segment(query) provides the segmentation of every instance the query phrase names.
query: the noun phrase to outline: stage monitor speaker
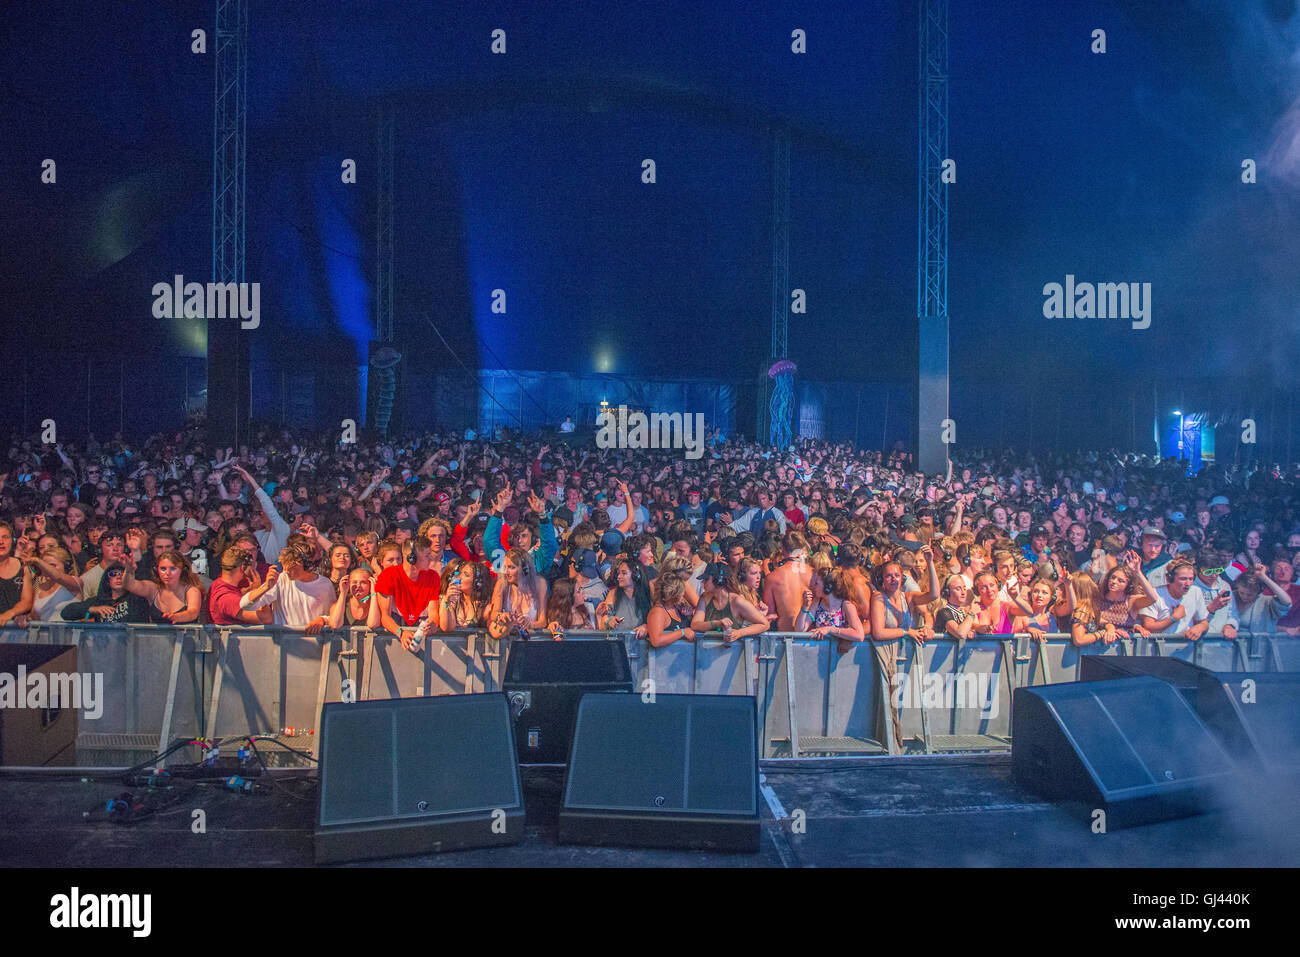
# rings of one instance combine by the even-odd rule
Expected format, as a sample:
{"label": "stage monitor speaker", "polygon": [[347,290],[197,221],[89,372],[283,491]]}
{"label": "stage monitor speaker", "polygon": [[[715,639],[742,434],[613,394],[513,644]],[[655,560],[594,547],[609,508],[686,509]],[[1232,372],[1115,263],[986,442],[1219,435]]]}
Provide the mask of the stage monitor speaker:
{"label": "stage monitor speaker", "polygon": [[567,761],[579,699],[587,692],[632,692],[633,682],[625,645],[621,640],[593,639],[516,641],[511,644],[502,685],[510,700],[519,762],[523,764],[563,764]]}
{"label": "stage monitor speaker", "polygon": [[1107,830],[1200,813],[1215,808],[1217,791],[1237,773],[1230,757],[1173,686],[1153,677],[1134,677],[1108,681],[1080,682],[1015,689],[1013,700],[1012,772],[1017,783],[1050,799],[1079,802],[1105,810]]}
{"label": "stage monitor speaker", "polygon": [[1219,673],[1206,671],[1201,675],[1197,701],[1200,717],[1224,744],[1228,751],[1244,763],[1266,773],[1289,775],[1300,773],[1300,673]]}
{"label": "stage monitor speaker", "polygon": [[1204,675],[1211,674],[1207,669],[1178,658],[1156,656],[1088,655],[1081,655],[1078,676],[1079,681],[1098,681],[1132,677],[1148,676],[1160,679],[1176,688],[1193,709],[1197,709],[1197,695],[1198,683]]}
{"label": "stage monitor speaker", "polygon": [[443,696],[327,704],[323,712],[315,857],[318,863],[419,854],[518,843],[524,838],[524,810],[506,697],[500,693]]}
{"label": "stage monitor speaker", "polygon": [[590,693],[581,697],[559,821],[559,841],[564,843],[758,852],[759,844],[757,732],[755,699],[748,696],[683,695],[659,694],[647,703],[641,695]]}
{"label": "stage monitor speaker", "polygon": [[[0,682],[9,689],[0,688],[0,766],[18,767],[71,766],[76,765],[76,745],[78,730],[78,708],[87,703],[84,690],[78,700],[66,700],[74,692],[73,677],[78,675],[77,645],[0,644]],[[75,685],[78,690],[84,678],[76,677]],[[38,698],[36,691],[42,686],[45,693]]]}

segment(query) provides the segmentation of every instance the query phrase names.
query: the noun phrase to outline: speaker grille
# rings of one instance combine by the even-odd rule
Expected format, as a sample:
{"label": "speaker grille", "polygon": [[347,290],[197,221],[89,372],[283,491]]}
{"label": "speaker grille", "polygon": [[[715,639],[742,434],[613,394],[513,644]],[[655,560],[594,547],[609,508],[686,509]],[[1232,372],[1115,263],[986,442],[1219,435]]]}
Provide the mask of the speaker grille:
{"label": "speaker grille", "polygon": [[1120,681],[1083,683],[1052,695],[1051,703],[1063,726],[1105,790],[1110,792],[1200,778],[1223,769],[1226,759],[1184,700],[1167,684],[1150,679],[1129,679]]}
{"label": "speaker grille", "polygon": [[323,741],[328,742],[328,760],[321,765],[321,826],[488,811],[518,806],[521,802],[505,697],[499,693],[329,705],[323,719]]}
{"label": "speaker grille", "polygon": [[565,799],[566,808],[673,814],[757,814],[755,788],[757,748],[753,699],[749,697],[658,695],[653,703],[645,703],[639,695],[587,694],[580,703]]}

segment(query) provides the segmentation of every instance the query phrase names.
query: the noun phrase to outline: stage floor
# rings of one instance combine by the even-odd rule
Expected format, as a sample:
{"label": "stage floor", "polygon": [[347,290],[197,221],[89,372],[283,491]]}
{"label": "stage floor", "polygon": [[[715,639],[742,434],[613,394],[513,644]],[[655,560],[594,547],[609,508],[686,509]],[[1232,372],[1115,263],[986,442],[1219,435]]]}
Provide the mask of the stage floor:
{"label": "stage floor", "polygon": [[[530,768],[524,776],[530,814],[525,841],[516,846],[371,862],[354,866],[499,867],[907,867],[992,866],[1067,867],[1247,867],[1300,865],[1300,806],[1293,783],[1271,790],[1255,786],[1229,797],[1229,810],[1103,834],[1092,833],[1086,808],[1048,804],[1014,785],[1008,754],[764,762],[763,837],[758,855],[557,846],[553,815],[560,797],[561,771]],[[62,774],[0,774],[0,865],[56,867],[244,867],[311,866],[315,779],[289,782],[261,796],[247,796],[207,786],[189,791],[182,800],[131,826],[83,820],[83,813],[126,790],[118,780]],[[204,811],[207,833],[193,833],[194,810]]]}

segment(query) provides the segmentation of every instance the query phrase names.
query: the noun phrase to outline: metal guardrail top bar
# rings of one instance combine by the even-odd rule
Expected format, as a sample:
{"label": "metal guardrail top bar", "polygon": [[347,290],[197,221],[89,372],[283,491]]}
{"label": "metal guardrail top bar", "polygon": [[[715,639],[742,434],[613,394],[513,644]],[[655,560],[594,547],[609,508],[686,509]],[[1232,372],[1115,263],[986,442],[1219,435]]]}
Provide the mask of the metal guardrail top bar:
{"label": "metal guardrail top bar", "polygon": [[[346,635],[396,639],[390,632],[357,626],[341,629],[325,629],[317,635],[279,625],[160,624],[119,622],[111,623],[64,621],[32,621],[24,629],[11,624],[0,626],[0,634],[48,629],[61,630],[74,628],[91,631],[118,632],[128,628],[137,633],[173,633],[177,631],[200,631],[238,635],[286,635],[300,638],[313,637],[330,640]],[[961,640],[942,633],[922,642],[910,637],[909,642],[920,644],[943,642],[959,644],[1029,638],[1028,632],[983,634]],[[562,632],[564,638],[623,640],[634,636],[634,631],[574,630]],[[1204,634],[1198,641],[1227,640],[1232,641],[1254,638],[1295,639],[1300,643],[1300,637],[1279,633],[1239,633],[1235,639],[1219,634]],[[841,640],[837,638],[814,638],[810,632],[766,631],[752,637],[805,640],[823,643]],[[429,639],[488,635],[486,627],[457,629],[428,635]],[[1185,636],[1153,633],[1148,640],[1161,641],[1196,641]],[[1044,632],[1044,640],[1072,640],[1070,633]],[[549,632],[540,629],[530,633],[530,640],[552,640]],[[889,639],[878,642],[868,637],[862,643],[889,644],[902,639]],[[726,643],[738,643],[723,638],[707,637],[702,640]],[[1079,647],[1104,646],[1099,641]],[[506,638],[519,638],[516,633]]]}

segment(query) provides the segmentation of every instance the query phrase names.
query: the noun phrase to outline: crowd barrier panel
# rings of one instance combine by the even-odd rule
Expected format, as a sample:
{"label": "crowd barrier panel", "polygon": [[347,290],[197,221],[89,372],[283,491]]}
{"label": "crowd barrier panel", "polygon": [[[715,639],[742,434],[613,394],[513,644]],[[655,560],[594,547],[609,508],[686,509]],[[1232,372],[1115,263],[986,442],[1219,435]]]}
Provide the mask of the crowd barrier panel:
{"label": "crowd barrier panel", "polygon": [[[631,633],[570,632],[565,640],[617,640],[625,643],[637,692],[756,695],[764,758],[902,752],[910,739],[920,741],[927,752],[1001,749],[1010,745],[1012,695],[1016,687],[1076,680],[1083,655],[1156,655],[1181,658],[1217,671],[1300,671],[1300,641],[1290,636],[1205,637],[1198,641],[1155,636],[1076,648],[1065,634],[1034,643],[1026,636],[982,636],[961,642],[942,635],[927,642],[855,643],[841,654],[834,641],[816,640],[803,633],[769,633],[735,642],[706,638],[654,648]],[[431,637],[416,655],[404,650],[395,637],[358,628],[313,636],[277,627],[175,626],[37,622],[24,629],[0,628],[0,641],[76,645],[80,673],[103,674],[102,718],[80,723],[79,764],[131,765],[182,737],[224,738],[248,734],[304,737],[298,746],[311,751],[325,702],[499,691],[512,639],[494,639],[479,629]],[[899,684],[889,687],[876,658],[876,649],[896,655]],[[886,706],[897,700],[904,741],[895,741]]]}
{"label": "crowd barrier panel", "polygon": [[77,670],[81,675],[102,676],[102,700],[96,704],[101,716],[92,720],[83,713],[79,721],[78,750],[87,752],[84,762],[134,763],[133,755],[161,750],[162,743],[175,736],[202,736],[205,732],[205,707],[211,682],[211,633],[202,627],[34,622],[26,630],[13,627],[0,629],[0,641],[14,643],[72,645],[77,648]]}
{"label": "crowd barrier panel", "polygon": [[1294,636],[1270,636],[1268,640],[1269,650],[1267,670],[1275,672],[1293,672],[1300,671],[1300,637]]}

